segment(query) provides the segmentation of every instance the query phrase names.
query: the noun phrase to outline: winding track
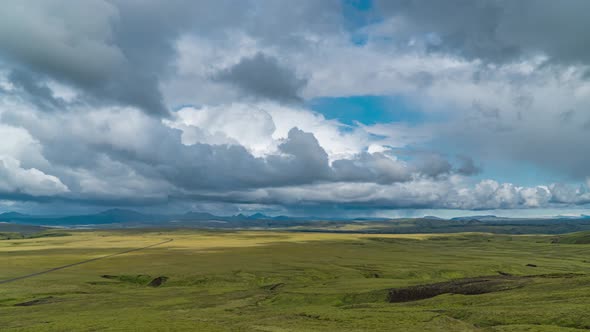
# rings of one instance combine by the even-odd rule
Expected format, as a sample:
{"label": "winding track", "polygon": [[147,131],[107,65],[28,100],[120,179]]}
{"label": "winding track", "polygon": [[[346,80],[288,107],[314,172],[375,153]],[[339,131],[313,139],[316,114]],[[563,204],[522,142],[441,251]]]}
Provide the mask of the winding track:
{"label": "winding track", "polygon": [[78,262],[57,267],[53,268],[43,271],[30,274],[9,279],[5,280],[0,280],[0,284],[4,284],[37,276],[75,266],[88,263],[99,260],[109,258],[115,256],[121,255],[132,252],[146,249],[164,244],[173,241],[173,239],[169,239],[162,242],[139,248],[131,249],[116,253],[94,258]]}

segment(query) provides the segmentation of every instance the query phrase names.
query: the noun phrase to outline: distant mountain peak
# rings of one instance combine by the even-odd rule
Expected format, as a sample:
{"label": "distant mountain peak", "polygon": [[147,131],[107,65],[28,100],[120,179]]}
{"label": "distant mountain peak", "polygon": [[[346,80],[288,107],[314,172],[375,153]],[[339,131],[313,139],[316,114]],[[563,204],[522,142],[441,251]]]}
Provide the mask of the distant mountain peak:
{"label": "distant mountain peak", "polygon": [[455,217],[450,220],[482,220],[497,219],[498,217],[494,215],[477,215],[475,216],[471,216]]}
{"label": "distant mountain peak", "polygon": [[124,213],[140,213],[138,212],[133,210],[118,208],[111,208],[113,209],[108,209],[101,212],[99,213],[102,214],[107,214]]}
{"label": "distant mountain peak", "polygon": [[16,212],[12,211],[8,211],[10,212],[5,212],[0,214],[0,221],[9,221],[14,219],[18,219],[31,218],[31,216]]}
{"label": "distant mountain peak", "polygon": [[206,218],[210,219],[213,218],[217,218],[217,216],[207,212],[203,212],[189,211],[184,214],[185,217],[200,218]]}
{"label": "distant mountain peak", "polygon": [[119,208],[112,208],[114,209],[109,209],[98,213],[98,215],[109,216],[142,216],[143,214],[139,212],[132,210],[123,209]]}
{"label": "distant mountain peak", "polygon": [[272,218],[264,214],[260,213],[256,213],[249,216],[250,219],[269,219]]}

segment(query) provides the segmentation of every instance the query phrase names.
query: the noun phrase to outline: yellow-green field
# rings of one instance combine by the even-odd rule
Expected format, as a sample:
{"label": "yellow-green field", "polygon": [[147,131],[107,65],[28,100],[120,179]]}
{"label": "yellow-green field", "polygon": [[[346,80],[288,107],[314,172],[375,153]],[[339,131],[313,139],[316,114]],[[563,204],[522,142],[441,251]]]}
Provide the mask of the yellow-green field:
{"label": "yellow-green field", "polygon": [[[565,235],[559,242],[548,236],[513,236],[478,234],[432,235],[381,235],[246,231],[239,232],[122,230],[118,231],[69,231],[69,236],[0,240],[0,281],[60,266],[150,245],[172,239],[162,245],[107,258],[29,278],[0,285],[0,330],[5,331],[576,331],[590,328],[590,245],[578,240],[584,235]],[[388,289],[474,277],[503,275],[514,285],[478,295],[445,294],[421,300],[399,303],[388,303]],[[168,278],[161,287],[151,287],[147,283],[159,276]]]}

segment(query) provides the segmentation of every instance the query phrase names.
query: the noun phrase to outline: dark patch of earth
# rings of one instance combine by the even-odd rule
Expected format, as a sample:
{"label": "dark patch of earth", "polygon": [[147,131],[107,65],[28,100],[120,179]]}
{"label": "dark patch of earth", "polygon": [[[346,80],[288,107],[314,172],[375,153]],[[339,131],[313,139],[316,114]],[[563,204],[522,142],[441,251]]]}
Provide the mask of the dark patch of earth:
{"label": "dark patch of earth", "polygon": [[50,297],[41,298],[33,300],[20,303],[14,304],[14,306],[31,306],[45,304],[56,302],[58,300],[51,296],[48,296]]}
{"label": "dark patch of earth", "polygon": [[277,284],[273,284],[262,287],[270,291],[275,291],[281,288],[286,285],[283,283],[275,283]]}
{"label": "dark patch of earth", "polygon": [[155,287],[159,287],[165,283],[168,279],[168,277],[164,276],[160,276],[155,278],[148,284],[148,286]]}
{"label": "dark patch of earth", "polygon": [[388,291],[387,301],[391,303],[409,302],[431,298],[440,295],[447,294],[476,295],[509,290],[523,287],[527,284],[534,278],[571,278],[583,275],[570,273],[562,274],[548,274],[536,275],[516,276],[504,273],[499,275],[458,279],[445,282],[436,283],[391,289]]}

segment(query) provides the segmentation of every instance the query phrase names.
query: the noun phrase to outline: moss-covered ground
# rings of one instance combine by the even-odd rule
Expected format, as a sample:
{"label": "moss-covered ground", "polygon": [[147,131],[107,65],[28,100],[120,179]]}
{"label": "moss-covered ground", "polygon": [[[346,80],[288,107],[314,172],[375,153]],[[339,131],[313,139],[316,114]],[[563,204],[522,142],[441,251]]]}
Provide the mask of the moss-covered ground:
{"label": "moss-covered ground", "polygon": [[[0,330],[5,331],[575,331],[590,329],[590,245],[585,234],[565,235],[558,241],[555,236],[516,236],[483,234],[387,235],[246,231],[226,232],[187,230],[164,231],[154,230],[121,230],[117,231],[68,231],[69,236],[47,236],[23,239],[12,237],[0,240],[0,281],[60,266],[174,239],[162,245],[100,260],[5,284],[0,284]],[[436,283],[458,279],[502,275],[531,276],[517,286],[477,295],[445,294],[416,301],[388,303],[388,289]],[[159,287],[149,286],[156,277],[164,277]]]}

